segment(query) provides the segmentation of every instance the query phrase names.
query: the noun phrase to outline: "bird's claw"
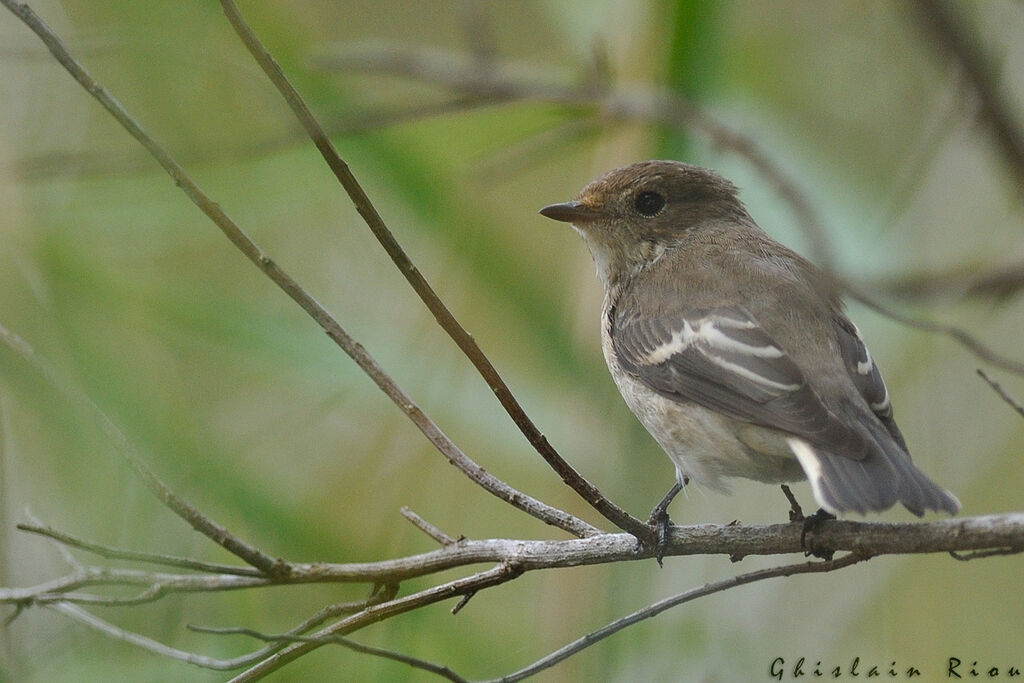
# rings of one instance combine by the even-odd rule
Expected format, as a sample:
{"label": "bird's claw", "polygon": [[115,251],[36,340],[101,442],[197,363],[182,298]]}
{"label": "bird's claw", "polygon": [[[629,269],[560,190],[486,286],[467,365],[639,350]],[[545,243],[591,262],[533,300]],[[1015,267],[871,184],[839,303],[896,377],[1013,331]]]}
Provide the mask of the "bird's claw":
{"label": "bird's claw", "polygon": [[[820,508],[817,512],[802,519],[801,546],[804,550],[806,556],[813,556],[825,560],[832,560],[835,551],[822,545],[815,543],[813,537],[813,533],[822,522],[828,521],[836,519],[835,515],[826,511]],[[812,537],[809,545],[807,537],[810,531]]]}

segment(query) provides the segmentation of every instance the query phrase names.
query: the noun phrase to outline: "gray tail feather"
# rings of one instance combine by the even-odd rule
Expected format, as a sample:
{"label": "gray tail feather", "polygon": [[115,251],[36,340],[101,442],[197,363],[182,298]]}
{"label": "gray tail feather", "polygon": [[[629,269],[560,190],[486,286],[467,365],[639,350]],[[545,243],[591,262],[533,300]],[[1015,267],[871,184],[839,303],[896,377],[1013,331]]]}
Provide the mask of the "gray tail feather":
{"label": "gray tail feather", "polygon": [[850,511],[862,513],[885,510],[899,502],[915,515],[922,516],[925,510],[943,511],[954,514],[960,510],[960,504],[956,497],[936,484],[914,465],[908,453],[879,425],[866,425],[872,442],[877,446],[867,457],[859,461],[825,452],[795,438],[789,441],[811,483],[817,503],[825,509],[835,513]]}

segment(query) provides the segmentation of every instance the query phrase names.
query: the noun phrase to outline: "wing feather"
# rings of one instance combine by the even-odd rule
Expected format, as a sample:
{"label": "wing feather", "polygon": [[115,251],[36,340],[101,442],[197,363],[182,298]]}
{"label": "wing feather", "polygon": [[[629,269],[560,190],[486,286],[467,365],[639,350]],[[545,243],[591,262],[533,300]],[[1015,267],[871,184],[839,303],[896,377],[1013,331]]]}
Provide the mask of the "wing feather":
{"label": "wing feather", "polygon": [[769,335],[746,309],[736,306],[687,311],[683,314],[641,319],[622,318],[614,320],[613,346],[624,369],[638,377],[659,394],[677,400],[692,401],[736,419],[789,432],[820,448],[857,460],[865,458],[868,451],[863,435],[846,425],[827,409],[791,358]]}

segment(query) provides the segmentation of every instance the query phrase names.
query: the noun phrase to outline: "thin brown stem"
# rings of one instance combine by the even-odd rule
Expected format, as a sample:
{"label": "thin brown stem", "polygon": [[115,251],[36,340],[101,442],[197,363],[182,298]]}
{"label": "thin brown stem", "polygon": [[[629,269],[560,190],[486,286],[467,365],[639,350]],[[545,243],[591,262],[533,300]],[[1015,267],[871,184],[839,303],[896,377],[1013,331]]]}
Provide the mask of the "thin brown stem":
{"label": "thin brown stem", "polygon": [[[36,33],[61,64],[159,163],[194,204],[212,221],[237,248],[322,327],[328,335],[401,410],[448,460],[473,481],[494,495],[534,517],[577,536],[584,536],[598,532],[594,527],[565,512],[541,502],[511,487],[487,472],[461,451],[359,343],[349,335],[336,319],[263,251],[191,178],[184,170],[141,126],[114,97],[73,58],[60,40],[28,6],[11,0],[0,0],[13,13]],[[285,564],[266,556],[200,515],[162,484],[146,482],[162,500],[204,533],[250,563],[271,575],[285,571]],[[134,457],[131,464],[144,480],[155,476]]]}
{"label": "thin brown stem", "polygon": [[[522,571],[510,564],[502,563],[494,568],[438,586],[377,606],[369,608],[358,614],[331,624],[313,635],[314,639],[347,634],[366,625],[378,622],[387,618],[445,600],[471,593],[509,581],[519,576]],[[230,683],[240,683],[258,680],[279,669],[288,663],[322,646],[321,642],[311,642],[295,643],[269,657],[232,679]]]}
{"label": "thin brown stem", "polygon": [[249,567],[218,564],[174,556],[128,550],[88,541],[45,525],[19,523],[15,527],[22,531],[47,537],[63,545],[95,554],[105,558],[161,565],[219,574],[232,574],[244,576],[262,576],[259,571]]}
{"label": "thin brown stem", "polygon": [[1013,185],[1020,195],[1024,197],[1024,134],[1012,114],[1012,109],[1006,97],[1001,93],[991,61],[982,49],[983,39],[977,35],[971,35],[965,26],[965,21],[956,11],[955,4],[939,0],[913,0],[918,24],[931,40],[932,45],[938,53],[952,58],[962,71],[967,82],[977,97],[980,108],[980,119],[991,135],[994,148],[1003,158],[1016,180]]}
{"label": "thin brown stem", "polygon": [[[85,407],[102,427],[117,452],[144,484],[148,490],[176,514],[198,531],[260,571],[262,575],[277,576],[285,572],[285,565],[282,560],[273,558],[234,535],[225,527],[212,520],[168,487],[149,467],[126,436],[84,392],[64,379],[48,360],[36,353],[32,347],[21,338],[0,325],[0,341],[18,355],[56,390],[74,405]],[[0,0],[6,4],[9,0]]]}
{"label": "thin brown stem", "polygon": [[232,26],[254,58],[285,99],[375,237],[439,324],[476,368],[511,418],[529,442],[562,479],[569,486],[616,527],[646,538],[651,532],[641,521],[633,517],[603,496],[599,490],[572,468],[550,444],[526,413],[498,372],[471,335],[456,319],[406,253],[385,223],[358,181],[300,95],[241,15],[235,3],[230,0],[221,0],[222,7]]}
{"label": "thin brown stem", "polygon": [[977,372],[982,379],[996,392],[998,396],[1024,418],[1024,405],[1010,394],[1003,386],[992,378],[983,370],[979,368]]}
{"label": "thin brown stem", "polygon": [[628,627],[682,604],[716,593],[743,585],[768,579],[810,573],[821,573],[839,570],[870,559],[869,555],[852,553],[839,559],[822,562],[808,562],[758,570],[713,582],[694,588],[657,602],[614,621],[596,631],[587,634],[517,672],[495,679],[491,683],[511,683],[525,679],[549,668],[575,654]]}
{"label": "thin brown stem", "polygon": [[[532,100],[596,110],[605,117],[666,124],[702,133],[716,146],[736,153],[745,158],[791,207],[808,241],[813,258],[827,271],[835,272],[826,233],[811,203],[799,187],[752,138],[730,128],[677,94],[621,86],[612,88],[600,83],[569,84],[553,82],[549,74],[532,72],[513,64],[494,64],[487,70],[476,69],[474,62],[450,53],[393,45],[383,46],[349,46],[319,58],[315,64],[330,70],[346,69],[399,75],[445,86],[462,95],[486,95],[494,100]],[[948,336],[987,362],[1018,374],[1024,374],[1024,365],[998,354],[962,328],[917,319],[899,313],[869,297],[851,284],[837,279],[836,283],[856,298],[887,317],[912,327]]]}
{"label": "thin brown stem", "polygon": [[189,628],[196,632],[220,635],[243,635],[273,644],[306,643],[321,645],[339,645],[354,651],[407,664],[412,667],[426,671],[457,683],[461,683],[467,680],[456,674],[447,667],[391,650],[369,646],[339,635],[317,636],[306,636],[287,633],[277,634],[263,633],[254,629],[243,627],[207,627],[193,626]]}

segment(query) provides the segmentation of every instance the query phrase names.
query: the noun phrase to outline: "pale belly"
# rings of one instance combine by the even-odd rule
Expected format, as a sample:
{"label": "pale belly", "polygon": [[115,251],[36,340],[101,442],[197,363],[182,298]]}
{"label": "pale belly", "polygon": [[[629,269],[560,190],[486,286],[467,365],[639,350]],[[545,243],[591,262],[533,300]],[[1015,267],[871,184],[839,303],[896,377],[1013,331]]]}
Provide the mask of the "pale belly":
{"label": "pale belly", "polygon": [[786,441],[787,433],[734,420],[697,404],[669,399],[655,392],[620,368],[611,352],[611,345],[606,326],[607,321],[602,322],[602,348],[610,371],[627,405],[671,459],[681,484],[685,479],[722,491],[728,491],[728,484],[723,480],[732,477],[741,477],[769,483],[781,483],[805,478],[804,471]]}

